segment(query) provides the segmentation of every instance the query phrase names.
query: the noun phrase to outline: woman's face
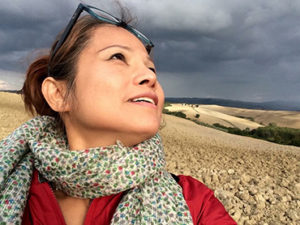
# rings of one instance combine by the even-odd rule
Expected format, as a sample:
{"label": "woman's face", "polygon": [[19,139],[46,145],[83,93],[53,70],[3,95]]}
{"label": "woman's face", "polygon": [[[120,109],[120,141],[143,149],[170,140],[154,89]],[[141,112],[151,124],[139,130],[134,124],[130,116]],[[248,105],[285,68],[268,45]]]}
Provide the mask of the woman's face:
{"label": "woman's face", "polygon": [[122,28],[111,25],[104,25],[95,29],[92,34],[91,38],[87,45],[81,53],[77,65],[77,72],[75,82],[75,100],[71,107],[69,114],[70,124],[66,124],[67,132],[75,133],[80,136],[87,145],[92,137],[100,139],[98,144],[104,145],[113,144],[116,140],[120,140],[126,145],[133,145],[151,137],[157,132],[160,125],[163,105],[164,103],[164,94],[162,88],[157,80],[154,63],[149,57],[146,50],[141,41],[128,31]]}

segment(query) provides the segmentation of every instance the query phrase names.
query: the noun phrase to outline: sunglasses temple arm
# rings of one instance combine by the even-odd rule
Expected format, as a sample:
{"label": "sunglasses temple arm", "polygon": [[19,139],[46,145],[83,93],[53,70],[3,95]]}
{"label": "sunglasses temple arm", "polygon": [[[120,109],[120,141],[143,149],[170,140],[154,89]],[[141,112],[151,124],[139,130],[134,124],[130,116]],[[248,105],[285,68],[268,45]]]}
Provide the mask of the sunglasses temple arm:
{"label": "sunglasses temple arm", "polygon": [[59,41],[56,45],[53,51],[52,57],[54,56],[56,52],[62,45],[65,41],[65,40],[69,34],[78,18],[83,10],[83,7],[80,3],[78,7],[79,8],[77,8],[68,24],[62,35],[62,36]]}

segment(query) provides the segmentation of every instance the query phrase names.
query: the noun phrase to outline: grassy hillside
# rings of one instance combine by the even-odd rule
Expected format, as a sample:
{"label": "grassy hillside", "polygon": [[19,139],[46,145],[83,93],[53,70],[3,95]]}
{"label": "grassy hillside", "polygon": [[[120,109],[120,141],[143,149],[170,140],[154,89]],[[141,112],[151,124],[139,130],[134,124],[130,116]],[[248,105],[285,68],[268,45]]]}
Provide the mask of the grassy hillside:
{"label": "grassy hillside", "polygon": [[[257,117],[261,118],[262,110],[258,113],[257,110],[251,110],[216,106],[179,104],[174,104],[166,103],[164,109],[164,113],[191,120],[200,125],[201,125],[217,129],[228,133],[257,138],[281,144],[288,145],[300,146],[300,129],[276,126],[278,125],[273,122],[268,124],[267,126],[263,126],[255,122]],[[280,122],[285,119],[289,123],[300,124],[300,113],[295,112],[281,111],[272,111],[276,115],[269,116],[268,120],[273,121]],[[270,114],[270,110],[264,113]],[[241,115],[243,111],[246,114]],[[293,116],[289,115],[292,113]]]}
{"label": "grassy hillside", "polygon": [[26,113],[24,109],[23,102],[20,95],[18,94],[12,93],[0,92],[0,139],[2,139],[24,122],[30,118],[30,116]]}

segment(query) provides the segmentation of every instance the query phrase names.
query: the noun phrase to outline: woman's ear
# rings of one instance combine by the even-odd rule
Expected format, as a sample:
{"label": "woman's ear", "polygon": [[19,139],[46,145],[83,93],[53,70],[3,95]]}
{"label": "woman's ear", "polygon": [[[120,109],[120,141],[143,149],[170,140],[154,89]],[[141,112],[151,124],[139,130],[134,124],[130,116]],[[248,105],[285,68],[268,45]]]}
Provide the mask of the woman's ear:
{"label": "woman's ear", "polygon": [[41,87],[43,95],[49,105],[52,109],[53,110],[57,112],[66,112],[70,110],[70,104],[68,100],[66,102],[65,96],[67,92],[65,81],[58,81],[51,77],[47,77],[43,82]]}

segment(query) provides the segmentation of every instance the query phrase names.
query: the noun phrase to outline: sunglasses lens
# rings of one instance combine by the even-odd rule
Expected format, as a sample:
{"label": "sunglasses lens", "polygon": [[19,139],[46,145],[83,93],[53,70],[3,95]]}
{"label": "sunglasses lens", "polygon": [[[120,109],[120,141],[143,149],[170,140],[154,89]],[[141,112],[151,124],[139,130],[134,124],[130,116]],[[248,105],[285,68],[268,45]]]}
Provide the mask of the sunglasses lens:
{"label": "sunglasses lens", "polygon": [[120,22],[121,21],[117,18],[113,16],[106,12],[99,9],[91,8],[87,8],[87,10],[86,11],[91,15],[97,19],[100,19],[98,20],[102,21],[115,24]]}
{"label": "sunglasses lens", "polygon": [[141,32],[134,28],[129,25],[128,25],[121,20],[115,17],[104,11],[93,7],[88,7],[90,8],[86,8],[86,10],[89,14],[98,19],[101,21],[102,21],[120,26],[121,26],[126,29],[132,33],[138,38],[140,39],[145,46],[149,54],[149,51],[150,53],[152,47],[154,47],[153,43],[143,34]]}
{"label": "sunglasses lens", "polygon": [[139,31],[133,28],[134,31],[137,37],[141,40],[142,40],[143,43],[147,46],[153,47],[154,46],[152,42],[143,34]]}

